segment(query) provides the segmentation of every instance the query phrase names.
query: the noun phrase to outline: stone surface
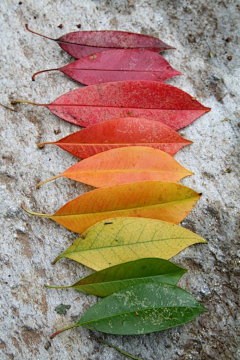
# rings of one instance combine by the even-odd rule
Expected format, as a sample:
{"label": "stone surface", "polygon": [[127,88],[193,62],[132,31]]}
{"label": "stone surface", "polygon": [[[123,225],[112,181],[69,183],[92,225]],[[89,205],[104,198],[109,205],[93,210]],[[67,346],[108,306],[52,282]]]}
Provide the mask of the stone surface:
{"label": "stone surface", "polygon": [[[69,200],[91,188],[64,179],[47,184],[37,191],[35,187],[38,182],[63,171],[77,161],[71,155],[51,146],[39,150],[36,145],[40,141],[56,140],[77,130],[76,126],[67,123],[50,114],[47,109],[24,105],[12,106],[10,100],[20,98],[43,103],[50,102],[63,93],[78,87],[76,83],[59,73],[45,73],[31,81],[31,75],[37,70],[61,66],[73,60],[53,42],[33,35],[26,31],[24,26],[27,22],[30,28],[55,38],[71,31],[77,31],[80,23],[82,30],[116,29],[141,33],[156,36],[177,48],[163,54],[173,67],[184,74],[167,82],[190,93],[206,106],[213,110],[180,132],[195,143],[186,147],[176,155],[176,159],[184,166],[193,171],[195,175],[181,182],[204,194],[183,225],[208,240],[208,244],[192,246],[173,259],[175,263],[187,268],[188,272],[182,279],[180,285],[193,294],[209,310],[190,323],[167,331],[137,337],[103,336],[106,340],[145,360],[197,360],[239,360],[239,276],[240,272],[238,150],[240,113],[239,106],[239,64],[239,2],[234,0],[164,1],[131,0],[127,1],[58,1],[17,1],[7,0],[1,3],[0,21],[1,31],[1,106],[1,156],[0,179],[1,203],[1,251],[0,260],[1,272],[0,359],[7,359],[64,359],[113,360],[126,358],[114,350],[97,342],[87,330],[80,328],[71,330],[50,341],[49,336],[53,331],[73,323],[97,300],[93,297],[72,291],[45,289],[44,283],[69,284],[91,272],[79,264],[63,259],[53,267],[50,262],[77,237],[50,220],[30,216],[21,210],[21,202],[25,201],[28,208],[47,213],[53,212]],[[62,303],[71,306],[66,315],[58,314],[54,309]]]}

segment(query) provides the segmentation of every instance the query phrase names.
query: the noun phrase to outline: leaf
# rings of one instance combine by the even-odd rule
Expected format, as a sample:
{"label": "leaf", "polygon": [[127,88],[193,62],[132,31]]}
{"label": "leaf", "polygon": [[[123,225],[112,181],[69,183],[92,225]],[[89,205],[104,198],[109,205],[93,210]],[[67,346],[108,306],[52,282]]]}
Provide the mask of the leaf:
{"label": "leaf", "polygon": [[79,59],[95,53],[104,51],[112,49],[145,49],[156,52],[160,52],[164,50],[171,49],[175,49],[158,39],[154,37],[135,33],[120,31],[81,31],[69,33],[64,35],[57,39],[53,39],[33,31],[29,29],[26,23],[26,29],[32,33],[57,42],[62,49],[72,56]]}
{"label": "leaf", "polygon": [[152,219],[128,217],[120,217],[115,219],[110,219],[99,222],[91,227],[79,238],[63,253],[56,258],[53,263],[54,264],[61,258],[66,257],[81,263],[96,270],[100,270],[124,262],[136,260],[147,257],[158,257],[164,259],[170,259],[188,246],[198,243],[205,243],[206,241],[201,237],[186,229],[168,222]]}
{"label": "leaf", "polygon": [[109,82],[131,80],[145,80],[162,82],[174,76],[181,75],[178,71],[174,70],[164,58],[154,52],[142,49],[138,50],[134,49],[118,49],[116,50],[110,50],[94,54],[78,60],[61,68],[55,69],[44,70],[37,72],[32,76],[32,80],[34,81],[37,74],[54,70],[58,70],[65,74],[74,80],[86,85],[91,85]]}
{"label": "leaf", "polygon": [[176,160],[166,153],[160,150],[144,147],[137,146],[135,147],[126,147],[110,150],[93,156],[87,159],[83,160],[72,166],[67,170],[61,174],[51,178],[38,184],[37,189],[43,184],[49,181],[60,177],[64,177],[96,187],[103,187],[116,185],[126,183],[141,181],[148,181],[152,180],[178,182],[184,177],[194,174],[180,165]]}
{"label": "leaf", "polygon": [[201,195],[191,189],[181,185],[169,182],[150,181],[139,182],[119,185],[93,190],[78,197],[64,205],[53,215],[42,214],[27,210],[24,204],[22,204],[23,209],[29,213],[37,216],[49,218],[64,226],[68,229],[78,233],[82,233],[88,228],[99,221],[112,217],[119,217],[123,216],[153,218],[176,223],[181,222],[190,212]]}
{"label": "leaf", "polygon": [[85,293],[103,297],[108,296],[113,293],[136,284],[150,282],[158,282],[176,285],[181,276],[186,272],[186,270],[166,260],[155,258],[146,258],[124,263],[96,272],[86,277],[70,286],[48,286],[46,287],[61,289],[66,289],[71,288]]}
{"label": "leaf", "polygon": [[169,127],[159,122],[140,118],[129,117],[127,118],[115,119],[102,122],[85,129],[81,130],[62,139],[56,142],[52,142],[42,143],[37,146],[40,148],[47,144],[56,145],[80,158],[85,158],[110,149],[131,146],[146,146],[158,149],[164,151],[172,156],[184,146],[192,143],[192,142],[183,138],[179,134]]}
{"label": "leaf", "polygon": [[52,113],[65,120],[83,127],[88,127],[97,123],[114,118],[123,117],[141,117],[162,122],[176,130],[187,126],[210,109],[205,107],[188,94],[173,86],[152,81],[123,81],[121,82],[115,82],[99,84],[73,90],[59,97],[50,104],[38,104],[21,100],[14,101],[11,103],[25,102],[34,105],[47,107]]}
{"label": "leaf", "polygon": [[120,291],[102,299],[90,308],[80,319],[77,323],[62,330],[57,331],[50,337],[53,338],[60,333],[71,328],[81,326],[88,329],[100,331],[105,333],[123,335],[141,335],[163,330],[189,322],[202,312],[208,310],[203,306],[188,292],[174,285],[157,283],[147,283],[135,285]]}

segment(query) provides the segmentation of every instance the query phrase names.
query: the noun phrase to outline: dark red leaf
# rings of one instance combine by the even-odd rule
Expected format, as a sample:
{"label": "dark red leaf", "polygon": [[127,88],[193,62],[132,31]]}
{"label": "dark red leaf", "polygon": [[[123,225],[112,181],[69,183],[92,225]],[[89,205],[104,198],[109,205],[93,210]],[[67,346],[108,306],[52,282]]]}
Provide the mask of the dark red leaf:
{"label": "dark red leaf", "polygon": [[102,122],[85,129],[81,130],[62,139],[56,142],[44,143],[37,145],[42,148],[45,144],[54,144],[80,158],[86,158],[107,150],[129,146],[147,146],[164,151],[172,156],[184,146],[192,143],[192,142],[183,138],[171,128],[159,122],[140,118],[120,118]]}
{"label": "dark red leaf", "polygon": [[35,105],[44,106],[48,108],[51,112],[63,119],[70,122],[83,127],[88,127],[97,123],[114,118],[127,117],[141,117],[159,121],[171,127],[176,130],[183,128],[211,109],[205,107],[194,98],[183,91],[173,86],[152,81],[124,81],[122,82],[115,82],[99,84],[73,90],[59,97],[50,104],[38,104],[26,101],[20,100],[13,101],[12,103],[25,102]]}
{"label": "dark red leaf", "polygon": [[33,75],[32,80],[35,80],[35,76],[40,73],[53,70],[58,70],[69,76],[71,78],[83,84],[88,85],[109,82],[131,80],[146,80],[162,82],[169,78],[178,75],[182,75],[178,71],[174,70],[165,59],[158,54],[147,50],[142,49],[138,50],[134,49],[119,49],[115,50],[110,50],[94,54],[78,60],[61,68],[39,71]]}
{"label": "dark red leaf", "polygon": [[167,49],[174,49],[157,38],[150,36],[135,33],[120,31],[80,31],[74,32],[64,35],[57,39],[53,39],[33,31],[28,28],[28,25],[25,26],[27,30],[33,33],[57,42],[62,49],[72,56],[79,59],[95,53],[100,52],[111,49],[124,49],[128,48],[137,49],[142,48],[150,50],[156,52],[160,52]]}

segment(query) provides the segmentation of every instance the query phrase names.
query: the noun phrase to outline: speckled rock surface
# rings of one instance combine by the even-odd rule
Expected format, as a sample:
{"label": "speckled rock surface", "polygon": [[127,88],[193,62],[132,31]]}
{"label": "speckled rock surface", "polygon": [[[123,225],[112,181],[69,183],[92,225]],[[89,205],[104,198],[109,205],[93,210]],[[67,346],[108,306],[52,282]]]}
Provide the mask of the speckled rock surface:
{"label": "speckled rock surface", "polygon": [[[24,25],[28,23],[30,28],[55,38],[71,31],[77,31],[80,23],[82,30],[112,29],[130,31],[156,36],[177,49],[162,53],[174,68],[182,72],[183,76],[167,81],[186,91],[213,110],[179,133],[195,143],[181,150],[175,157],[182,165],[193,171],[195,175],[181,182],[204,195],[182,225],[206,238],[209,244],[190,247],[173,259],[175,263],[187,268],[188,272],[182,279],[180,285],[194,295],[209,311],[190,323],[170,330],[140,337],[102,336],[108,341],[145,360],[206,360],[210,359],[227,360],[239,360],[239,285],[240,263],[239,224],[239,152],[238,145],[240,114],[239,67],[239,2],[234,0],[164,1],[91,1],[83,0],[55,1],[7,0],[1,3],[0,23],[1,29],[1,98],[0,102],[1,156],[0,179],[1,209],[1,248],[0,263],[1,271],[0,358],[20,360],[45,359],[113,360],[126,358],[114,350],[98,343],[87,330],[80,328],[71,330],[50,341],[49,334],[76,321],[97,299],[72,291],[55,290],[43,288],[45,283],[69,284],[90,273],[89,269],[65,259],[52,266],[51,261],[75,239],[76,235],[49,220],[30,216],[21,210],[21,202],[25,201],[28,207],[37,211],[52,213],[66,202],[91,188],[62,178],[37,190],[35,185],[40,181],[63,171],[76,162],[75,158],[59,149],[49,146],[40,151],[37,147],[37,142],[56,140],[79,129],[51,115],[47,109],[24,105],[11,106],[11,100],[20,98],[43,103],[50,102],[63,93],[79,86],[60,73],[43,74],[32,83],[31,76],[35,71],[64,65],[73,60],[54,43],[26,32]],[[65,315],[59,314],[54,310],[60,303],[72,305]]]}

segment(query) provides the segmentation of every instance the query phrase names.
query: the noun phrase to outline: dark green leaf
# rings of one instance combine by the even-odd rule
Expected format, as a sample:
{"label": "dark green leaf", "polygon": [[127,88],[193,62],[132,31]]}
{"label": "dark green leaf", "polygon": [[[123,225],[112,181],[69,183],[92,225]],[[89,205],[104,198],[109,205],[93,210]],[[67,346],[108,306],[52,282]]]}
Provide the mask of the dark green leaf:
{"label": "dark green leaf", "polygon": [[133,285],[150,282],[157,282],[167,283],[175,285],[186,270],[164,259],[152,258],[145,258],[143,259],[137,260],[124,263],[96,272],[91,275],[86,277],[70,286],[64,287],[54,287],[57,288],[71,288],[90,294],[103,297],[108,296],[113,293]]}

